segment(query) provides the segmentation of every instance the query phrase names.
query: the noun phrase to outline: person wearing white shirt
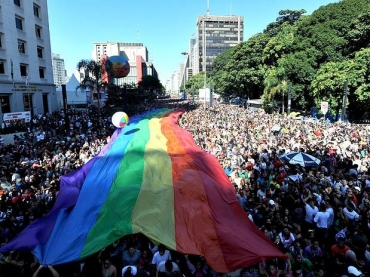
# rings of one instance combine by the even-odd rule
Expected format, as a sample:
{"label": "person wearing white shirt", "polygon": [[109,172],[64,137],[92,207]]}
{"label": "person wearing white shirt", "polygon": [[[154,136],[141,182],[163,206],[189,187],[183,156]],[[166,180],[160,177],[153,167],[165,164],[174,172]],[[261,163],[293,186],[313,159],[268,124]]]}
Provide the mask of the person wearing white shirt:
{"label": "person wearing white shirt", "polygon": [[370,187],[370,176],[368,176],[365,181],[365,187],[368,188]]}
{"label": "person wearing white shirt", "polygon": [[326,208],[326,212],[329,213],[329,218],[327,223],[328,227],[329,230],[332,226],[333,226],[335,214],[333,209],[329,203],[326,203],[327,207]]}
{"label": "person wearing white shirt", "polygon": [[137,272],[137,267],[135,266],[126,266],[124,267],[123,267],[122,271],[122,275],[121,275],[122,277],[127,276],[136,276]]}
{"label": "person wearing white shirt", "polygon": [[314,218],[316,214],[319,210],[318,209],[314,204],[314,202],[312,198],[310,198],[311,196],[310,194],[307,198],[303,199],[303,201],[305,204],[305,209],[306,213],[305,217],[305,221],[307,225],[307,230],[309,229],[313,229],[314,225]]}
{"label": "person wearing white shirt", "polygon": [[316,230],[315,235],[319,240],[321,246],[322,246],[324,242],[327,235],[328,223],[328,222],[330,215],[327,211],[326,213],[326,206],[323,202],[320,206],[320,208],[319,212],[317,212],[314,218],[314,222],[316,223]]}
{"label": "person wearing white shirt", "polygon": [[167,251],[165,247],[163,244],[159,244],[161,245],[158,245],[158,251],[154,254],[152,259],[152,263],[156,268],[158,271],[158,267],[161,262],[169,260],[173,260],[172,259],[171,255],[168,249]]}
{"label": "person wearing white shirt", "polygon": [[157,270],[159,272],[163,272],[168,274],[173,272],[180,271],[179,267],[176,263],[171,261],[172,260],[166,260],[168,261],[163,261],[158,265]]}
{"label": "person wearing white shirt", "polygon": [[346,217],[348,219],[353,222],[359,220],[359,215],[355,210],[355,205],[351,202],[347,202],[346,206],[342,211],[342,215]]}
{"label": "person wearing white shirt", "polygon": [[326,213],[326,208],[324,204],[323,204],[319,212],[317,212],[314,218],[314,222],[316,223],[316,227],[320,229],[327,229],[328,227],[328,222],[330,215],[327,211]]}

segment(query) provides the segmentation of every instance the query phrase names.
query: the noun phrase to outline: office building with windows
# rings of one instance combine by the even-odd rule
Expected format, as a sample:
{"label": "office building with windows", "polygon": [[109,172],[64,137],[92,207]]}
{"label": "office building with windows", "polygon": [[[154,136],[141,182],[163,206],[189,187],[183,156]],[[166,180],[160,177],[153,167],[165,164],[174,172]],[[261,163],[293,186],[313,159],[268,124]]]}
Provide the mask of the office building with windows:
{"label": "office building with windows", "polygon": [[49,28],[47,2],[47,0],[36,0],[32,1],[24,0],[9,0],[0,2],[0,109],[0,120],[2,124],[3,114],[30,111],[32,115],[50,112],[58,110],[60,106],[56,101],[55,88],[53,76]]}
{"label": "office building with windows", "polygon": [[66,84],[66,71],[65,66],[64,59],[60,58],[60,55],[58,54],[52,54],[52,61],[53,71],[54,83],[56,86],[57,87],[61,86],[62,84]]}
{"label": "office building with windows", "polygon": [[158,78],[158,74],[152,61],[149,60],[149,54],[146,46],[141,43],[131,43],[109,42],[105,42],[103,43],[94,43],[93,48],[92,55],[92,59],[96,61],[100,61],[105,56],[121,56],[125,57],[128,61],[130,65],[130,72],[127,77],[111,80],[117,85],[121,85],[126,84],[135,86],[141,81],[143,76],[154,76]]}
{"label": "office building with windows", "polygon": [[194,55],[194,74],[205,71],[208,72],[212,71],[212,62],[219,54],[243,41],[244,29],[244,16],[232,16],[202,15],[197,18],[196,30],[196,41]]}

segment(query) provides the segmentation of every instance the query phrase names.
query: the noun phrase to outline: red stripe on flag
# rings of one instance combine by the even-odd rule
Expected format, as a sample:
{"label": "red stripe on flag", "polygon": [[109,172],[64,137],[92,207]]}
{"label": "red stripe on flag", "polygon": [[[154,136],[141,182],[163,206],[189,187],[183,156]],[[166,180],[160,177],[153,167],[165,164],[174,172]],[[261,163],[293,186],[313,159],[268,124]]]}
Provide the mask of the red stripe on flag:
{"label": "red stripe on flag", "polygon": [[[177,119],[182,112],[176,112],[169,121],[174,133],[170,139],[176,142],[173,153],[180,150],[180,154],[175,161],[181,169],[176,171],[182,176],[174,176],[176,214],[188,209],[190,214],[198,215],[197,209],[204,211],[206,216],[201,220],[194,220],[191,225],[197,230],[195,238],[206,244],[201,251],[211,268],[219,272],[228,272],[238,269],[251,266],[266,259],[277,258],[287,258],[248,218],[237,200],[234,189],[216,158],[200,149],[195,143],[190,133],[177,126]],[[180,229],[179,243],[187,230],[182,229],[185,225],[176,219],[176,232]],[[200,205],[193,204],[194,197],[198,197]],[[200,173],[192,177],[195,171]]]}
{"label": "red stripe on flag", "polygon": [[193,168],[194,158],[188,151],[184,149],[182,143],[180,143],[178,133],[173,129],[179,128],[176,123],[179,116],[182,112],[175,112],[162,119],[162,132],[168,140],[167,144],[168,152],[172,162],[175,212],[175,233],[177,249],[179,252],[200,255],[204,255],[213,269],[227,273],[227,267],[224,261],[223,255],[216,232],[212,214],[204,188],[201,177],[198,171],[199,168]]}

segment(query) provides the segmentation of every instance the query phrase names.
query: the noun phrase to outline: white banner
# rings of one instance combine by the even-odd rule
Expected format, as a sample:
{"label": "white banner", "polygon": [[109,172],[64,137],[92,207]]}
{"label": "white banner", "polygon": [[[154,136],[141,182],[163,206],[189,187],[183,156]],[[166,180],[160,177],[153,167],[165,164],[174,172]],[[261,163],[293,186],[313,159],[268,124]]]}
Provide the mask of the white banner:
{"label": "white banner", "polygon": [[5,113],[3,115],[3,121],[5,124],[9,124],[20,121],[22,122],[26,122],[26,123],[30,122],[31,118],[31,112],[29,111],[25,111],[27,112],[23,112]]}

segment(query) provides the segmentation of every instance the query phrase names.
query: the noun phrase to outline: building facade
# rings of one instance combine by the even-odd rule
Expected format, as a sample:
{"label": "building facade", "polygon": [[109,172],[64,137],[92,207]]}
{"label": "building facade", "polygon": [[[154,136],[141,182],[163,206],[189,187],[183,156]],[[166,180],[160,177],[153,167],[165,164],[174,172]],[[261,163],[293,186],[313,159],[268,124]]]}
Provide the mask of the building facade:
{"label": "building facade", "polygon": [[197,18],[197,24],[196,41],[194,55],[194,74],[205,71],[208,72],[212,71],[212,62],[219,54],[243,41],[244,29],[244,17],[240,16],[226,16],[204,15]]}
{"label": "building facade", "polygon": [[158,74],[153,63],[149,60],[149,56],[148,52],[147,47],[140,43],[131,43],[109,42],[105,42],[103,43],[94,43],[94,48],[92,52],[92,59],[96,61],[100,61],[105,55],[109,57],[112,56],[121,56],[125,57],[128,61],[130,65],[130,71],[127,77],[112,80],[113,83],[120,86],[126,84],[130,85],[135,86],[141,81],[144,76],[153,76],[158,77]]}
{"label": "building facade", "polygon": [[66,71],[65,66],[64,59],[60,58],[60,55],[58,54],[52,54],[52,59],[53,73],[54,83],[57,88],[63,84],[66,84]]}
{"label": "building facade", "polygon": [[35,0],[33,1],[21,0],[0,1],[0,101],[1,105],[0,110],[0,120],[3,125],[3,115],[7,113],[12,113],[28,111],[33,115],[59,110],[59,106],[56,99],[52,65],[47,3],[47,0]]}

